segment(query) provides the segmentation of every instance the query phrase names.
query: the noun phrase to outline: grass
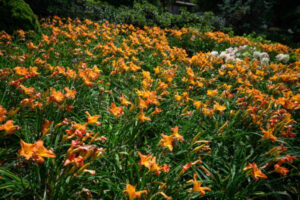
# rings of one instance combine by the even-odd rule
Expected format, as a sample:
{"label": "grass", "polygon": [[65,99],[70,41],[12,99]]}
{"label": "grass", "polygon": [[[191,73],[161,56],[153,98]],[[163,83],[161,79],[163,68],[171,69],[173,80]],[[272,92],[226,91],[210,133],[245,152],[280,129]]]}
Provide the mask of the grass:
{"label": "grass", "polygon": [[[3,32],[0,37],[0,199],[172,199],[294,199],[299,198],[299,135],[299,124],[299,51],[280,44],[266,44],[251,41],[242,37],[231,37],[219,32],[203,33],[190,29],[173,30],[150,27],[139,29],[129,25],[98,24],[88,20],[83,21],[56,18],[41,19],[43,37],[30,32],[17,31],[11,36]],[[281,53],[289,57],[288,61],[277,55]],[[25,142],[21,149],[21,139]],[[214,56],[212,51],[219,51]],[[12,119],[13,125],[7,124]],[[255,52],[262,56],[257,58]]]}

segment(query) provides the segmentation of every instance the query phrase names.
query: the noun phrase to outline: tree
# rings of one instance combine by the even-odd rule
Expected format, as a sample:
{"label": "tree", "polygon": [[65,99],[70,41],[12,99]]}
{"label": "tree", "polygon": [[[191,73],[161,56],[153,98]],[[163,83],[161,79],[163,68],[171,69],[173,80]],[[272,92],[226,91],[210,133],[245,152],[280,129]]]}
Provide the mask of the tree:
{"label": "tree", "polygon": [[0,28],[1,30],[5,30],[6,32],[11,33],[15,30],[21,29],[26,30],[33,30],[38,33],[40,33],[41,32],[40,25],[37,18],[28,4],[22,0],[0,0]]}

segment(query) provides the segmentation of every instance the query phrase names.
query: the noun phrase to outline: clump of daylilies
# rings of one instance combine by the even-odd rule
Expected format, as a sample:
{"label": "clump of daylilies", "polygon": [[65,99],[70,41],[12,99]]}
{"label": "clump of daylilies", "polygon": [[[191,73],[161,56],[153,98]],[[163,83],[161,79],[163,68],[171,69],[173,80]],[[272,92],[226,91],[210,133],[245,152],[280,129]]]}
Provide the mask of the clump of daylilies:
{"label": "clump of daylilies", "polygon": [[[100,115],[92,115],[86,110],[87,118],[87,122],[83,124],[77,123],[73,121],[70,123],[70,119],[65,119],[60,123],[56,124],[54,128],[57,128],[64,125],[71,125],[71,128],[66,130],[66,134],[63,138],[63,141],[71,140],[71,144],[69,148],[66,153],[66,159],[63,165],[66,167],[70,165],[72,167],[68,169],[67,173],[76,175],[82,172],[87,172],[91,174],[91,175],[95,175],[95,170],[90,170],[86,169],[93,161],[101,157],[104,153],[105,149],[97,147],[97,145],[91,145],[91,143],[97,141],[106,142],[107,138],[103,136],[99,136],[99,132],[95,134],[88,131],[88,125],[93,125],[100,126],[101,124],[98,120],[100,117]],[[25,157],[28,161],[31,157],[35,163],[43,163],[45,157],[51,158],[55,158],[56,156],[53,149],[49,149],[45,148],[43,140],[37,140],[34,144],[26,143],[21,138],[21,150],[19,150],[19,155]],[[44,137],[50,130],[51,126],[53,122],[46,120],[42,126],[42,133]],[[84,143],[88,141],[89,145]],[[84,162],[89,161],[86,163]]]}
{"label": "clump of daylilies", "polygon": [[254,180],[258,180],[260,178],[266,179],[267,177],[258,167],[256,163],[250,163],[242,170],[247,171],[249,171],[251,174]]}
{"label": "clump of daylilies", "polygon": [[[71,124],[71,128],[66,130],[66,134],[63,139],[66,140],[71,140],[71,145],[68,150],[66,154],[67,158],[64,163],[64,167],[69,165],[73,166],[68,170],[68,173],[74,173],[74,175],[83,172],[87,172],[95,176],[96,171],[86,169],[93,161],[101,157],[104,153],[106,149],[100,148],[96,145],[91,145],[91,143],[99,141],[103,143],[106,142],[107,138],[103,136],[99,136],[100,133],[98,132],[94,134],[92,131],[88,131],[88,125],[94,125],[99,126],[102,124],[98,120],[100,117],[100,115],[91,115],[88,111],[84,112],[88,115],[87,122],[83,124],[72,121]],[[63,122],[64,124],[68,124],[68,122]],[[63,124],[58,124],[59,127]],[[88,142],[88,144],[85,143]]]}
{"label": "clump of daylilies", "polygon": [[[14,133],[18,130],[20,129],[20,127],[16,125],[14,125],[14,121],[12,120],[7,120],[4,124],[0,124],[0,134],[1,132],[5,135],[10,135]],[[5,121],[6,117],[7,119],[7,114],[10,115],[12,115],[12,112],[7,113],[7,110],[0,105],[0,123]]]}
{"label": "clump of daylilies", "polygon": [[160,171],[167,173],[165,172],[169,172],[170,168],[170,166],[166,164],[162,164],[164,165],[161,167],[157,164],[156,160],[156,156],[152,156],[151,154],[145,155],[141,154],[143,153],[138,152],[138,153],[140,157],[139,165],[141,165],[149,169],[149,171],[154,172],[155,172],[156,175],[158,175],[162,172]]}

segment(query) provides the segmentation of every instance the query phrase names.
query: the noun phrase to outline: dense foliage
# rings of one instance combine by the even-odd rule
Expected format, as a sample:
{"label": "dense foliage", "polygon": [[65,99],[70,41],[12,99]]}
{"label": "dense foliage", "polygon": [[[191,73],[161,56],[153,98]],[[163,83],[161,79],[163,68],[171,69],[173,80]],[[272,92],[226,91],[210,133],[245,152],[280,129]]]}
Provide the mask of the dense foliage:
{"label": "dense foliage", "polygon": [[33,30],[37,32],[38,34],[40,31],[40,26],[38,20],[28,4],[23,1],[25,0],[0,0],[0,30],[4,30],[9,33],[13,33],[14,30],[22,29],[25,30]]}
{"label": "dense foliage", "polygon": [[299,47],[300,41],[300,5],[298,1],[290,0],[213,0],[209,1],[203,0],[194,0],[198,4],[197,11],[213,11],[217,15],[224,18],[226,21],[226,26],[232,26],[236,33],[241,34],[247,32],[249,33],[255,31],[266,35],[270,39],[291,44],[297,42]]}
{"label": "dense foliage", "polygon": [[[207,12],[200,15],[194,14],[182,9],[181,14],[177,15],[167,12],[159,7],[146,1],[136,1],[130,6],[115,7],[109,4],[98,1],[89,2],[81,0],[72,1],[66,0],[57,0],[53,1],[41,0],[35,1],[27,0],[33,9],[39,16],[46,17],[50,15],[56,15],[65,17],[78,18],[82,19],[87,18],[102,22],[106,20],[112,23],[119,24],[131,24],[139,27],[156,25],[165,28],[165,27],[172,28],[190,27],[192,26],[200,30],[205,31],[212,30],[213,28],[220,29],[224,29],[224,22],[219,18],[215,16],[210,12]],[[123,2],[124,6],[127,3]]]}
{"label": "dense foliage", "polygon": [[137,27],[125,24],[117,25],[106,22],[99,24],[89,20],[53,18],[41,19],[42,37],[19,30],[12,35],[0,33],[0,199],[164,199],[265,199],[269,198],[284,199],[296,199],[299,195],[299,129],[300,96],[299,92],[300,64],[300,51],[278,43],[263,43],[258,39],[253,41],[243,37],[233,37],[221,32],[203,32],[193,28],[165,29],[154,26]]}

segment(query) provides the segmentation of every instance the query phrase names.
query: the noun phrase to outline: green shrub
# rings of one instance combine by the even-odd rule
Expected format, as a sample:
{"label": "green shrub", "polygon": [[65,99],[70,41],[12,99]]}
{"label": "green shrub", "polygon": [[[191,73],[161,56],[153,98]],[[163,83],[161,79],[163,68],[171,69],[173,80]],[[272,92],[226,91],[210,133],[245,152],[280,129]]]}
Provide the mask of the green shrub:
{"label": "green shrub", "polygon": [[197,28],[203,31],[207,31],[216,27],[221,30],[224,26],[222,19],[215,17],[212,12],[203,13],[197,14],[191,13],[185,10],[181,10],[179,15],[172,14],[168,12],[163,12],[157,7],[145,1],[141,3],[135,2],[133,8],[125,7],[121,7],[115,10],[116,14],[114,19],[110,22],[130,24],[141,27],[145,26],[151,26],[155,25],[164,28],[170,28],[193,27]]}
{"label": "green shrub", "polygon": [[298,1],[292,0],[213,0],[209,1],[203,0],[194,0],[198,5],[196,9],[200,11],[213,11],[218,16],[225,19],[226,26],[231,26],[236,33],[241,35],[245,33],[257,32],[261,34],[265,34],[269,40],[273,40],[279,42],[295,47],[299,46],[300,36],[300,6]]}
{"label": "green shrub", "polygon": [[15,30],[21,29],[26,30],[33,30],[38,33],[40,33],[41,32],[39,23],[35,15],[29,5],[23,0],[0,0],[0,17],[1,19],[0,24],[0,28],[1,30],[5,30],[6,32],[11,33]]}
{"label": "green shrub", "polygon": [[185,10],[184,9],[177,15],[164,11],[164,6],[168,4],[160,1],[161,5],[154,1],[135,1],[132,6],[123,6],[116,7],[106,2],[95,0],[91,1],[83,0],[26,0],[36,14],[42,17],[44,17],[56,15],[62,17],[67,17],[83,19],[86,18],[102,22],[106,20],[112,23],[119,24],[132,24],[139,27],[150,26],[159,26],[163,28],[170,28],[193,27],[203,31],[208,31],[214,29],[223,30],[225,24],[223,18],[217,17],[211,12],[199,13],[192,13]]}
{"label": "green shrub", "polygon": [[[103,1],[109,3],[111,5],[116,6],[118,7],[123,5],[128,6],[132,6],[134,1],[135,0],[124,0],[120,1],[112,0],[102,0]],[[97,1],[99,2],[100,0],[95,0],[97,3]]]}

